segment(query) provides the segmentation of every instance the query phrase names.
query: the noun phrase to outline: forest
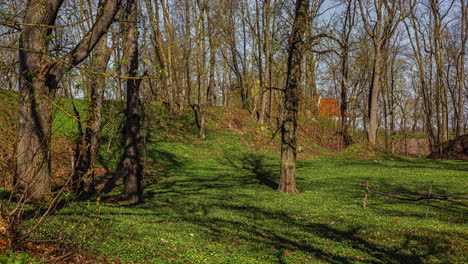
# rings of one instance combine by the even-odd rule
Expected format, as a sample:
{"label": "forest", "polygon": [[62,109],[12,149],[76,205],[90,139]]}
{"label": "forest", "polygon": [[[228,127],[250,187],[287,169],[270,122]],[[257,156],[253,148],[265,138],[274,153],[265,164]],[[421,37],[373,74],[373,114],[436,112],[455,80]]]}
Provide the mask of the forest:
{"label": "forest", "polygon": [[468,260],[466,233],[468,162],[468,98],[467,79],[468,1],[462,0],[159,0],[0,0],[0,263],[462,263]]}

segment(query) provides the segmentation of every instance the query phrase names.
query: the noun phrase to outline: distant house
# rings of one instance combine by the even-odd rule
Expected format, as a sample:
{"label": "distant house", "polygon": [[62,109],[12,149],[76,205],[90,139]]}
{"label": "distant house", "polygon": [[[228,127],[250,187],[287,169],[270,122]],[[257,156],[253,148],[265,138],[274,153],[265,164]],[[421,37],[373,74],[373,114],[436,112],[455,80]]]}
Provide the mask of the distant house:
{"label": "distant house", "polygon": [[323,98],[319,97],[318,104],[318,116],[321,117],[341,117],[341,113],[340,108],[337,101],[335,99],[331,98]]}
{"label": "distant house", "polygon": [[[319,95],[315,95],[313,96],[312,97],[312,104],[310,107],[312,113],[317,113],[315,114],[319,117],[326,117],[336,121],[339,121],[341,117],[341,111],[340,106],[335,98],[323,98]],[[349,116],[348,112],[345,116]]]}

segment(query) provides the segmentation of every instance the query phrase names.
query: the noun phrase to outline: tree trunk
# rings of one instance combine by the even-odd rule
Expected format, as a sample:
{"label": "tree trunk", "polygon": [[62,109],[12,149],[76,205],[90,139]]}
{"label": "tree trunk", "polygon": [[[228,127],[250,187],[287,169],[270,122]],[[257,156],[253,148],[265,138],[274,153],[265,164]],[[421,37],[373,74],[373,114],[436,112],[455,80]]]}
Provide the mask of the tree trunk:
{"label": "tree trunk", "polygon": [[294,193],[298,193],[296,186],[296,166],[297,144],[297,134],[296,136],[299,98],[299,87],[301,76],[301,62],[303,55],[303,51],[304,47],[302,39],[307,29],[306,25],[309,18],[308,12],[309,6],[309,0],[296,0],[296,6],[295,17],[291,35],[290,35],[288,55],[287,78],[284,99],[283,121],[281,128],[282,139],[281,142],[281,165],[279,191],[287,194]]}
{"label": "tree trunk", "polygon": [[381,51],[380,44],[376,44],[374,63],[373,69],[372,82],[370,88],[368,100],[368,113],[367,128],[367,132],[368,142],[372,145],[376,145],[377,135],[377,121],[378,99],[380,87],[380,79],[382,63],[382,55]]}
{"label": "tree trunk", "polygon": [[465,73],[466,45],[468,38],[468,11],[467,13],[468,8],[465,3],[465,0],[461,0],[461,31],[460,38],[461,46],[460,51],[458,55],[457,62],[458,89],[458,106],[457,104],[458,111],[458,115],[456,125],[456,136],[459,136],[463,134],[462,130],[462,126],[464,118],[464,110],[463,112],[464,100],[463,94],[465,91]]}
{"label": "tree trunk", "polygon": [[[53,91],[46,84],[44,76],[40,76],[37,80],[33,80],[33,74],[30,76],[23,76],[20,79],[18,129],[18,135],[16,149],[16,162],[15,187],[19,192],[24,192],[26,196],[38,200],[49,200],[51,196],[51,171],[50,148],[52,116],[52,106],[49,101],[49,98],[54,98]],[[20,72],[24,73],[40,64],[29,56],[28,60],[20,59]],[[34,65],[23,65],[30,63]],[[25,56],[20,55],[20,58]]]}
{"label": "tree trunk", "polygon": [[26,194],[28,198],[39,200],[51,200],[51,163],[50,152],[51,144],[52,106],[58,83],[64,74],[88,56],[112,22],[121,1],[101,1],[96,21],[74,49],[63,57],[54,61],[49,52],[49,37],[52,33],[51,27],[43,26],[34,26],[39,20],[41,24],[53,26],[60,8],[64,0],[50,0],[46,2],[39,0],[29,0],[25,6],[24,26],[21,32],[19,44],[19,68],[21,76],[19,83],[19,102],[18,133],[16,149],[16,170],[14,179],[15,189]]}
{"label": "tree trunk", "polygon": [[448,110],[447,93],[447,89],[445,85],[444,72],[445,74],[445,64],[443,44],[442,37],[443,17],[440,12],[439,2],[434,0],[430,0],[430,5],[433,17],[433,33],[434,53],[436,64],[436,73],[437,71],[436,80],[437,90],[439,95],[440,105],[441,105],[440,112],[440,124],[439,128],[440,132],[440,139],[439,144],[448,141]]}
{"label": "tree trunk", "polygon": [[270,37],[271,33],[270,32],[270,0],[264,0],[263,6],[264,16],[264,46],[265,66],[264,79],[263,84],[264,82],[264,87],[262,95],[261,110],[261,116],[260,121],[263,122],[265,121],[265,115],[267,115],[267,118],[270,119],[271,112],[270,111],[266,114],[267,101],[271,101],[271,97],[272,96],[268,96],[268,89],[270,89],[269,94],[271,95],[271,66]]}
{"label": "tree trunk", "polygon": [[141,142],[140,135],[142,115],[142,105],[139,90],[141,80],[134,79],[138,74],[138,29],[137,25],[138,13],[138,0],[129,0],[127,4],[126,13],[128,17],[125,27],[125,40],[126,46],[124,52],[124,56],[129,63],[127,67],[127,75],[132,78],[127,80],[127,97],[126,120],[124,135],[124,151],[123,162],[124,186],[124,191],[125,199],[132,203],[142,202],[143,185],[142,184],[143,170],[141,162]]}
{"label": "tree trunk", "polygon": [[215,31],[216,33],[216,25],[214,25],[210,15],[210,13],[207,9],[208,37],[210,51],[209,66],[209,80],[207,90],[207,104],[212,106],[216,104],[216,100],[217,96],[216,95],[215,74],[216,58],[217,44],[217,40],[215,40],[216,36]]}
{"label": "tree trunk", "polygon": [[[84,134],[78,147],[79,150],[76,159],[75,169],[73,179],[75,192],[79,195],[83,194],[86,195],[94,192],[94,169],[96,162],[96,157],[98,152],[101,132],[102,116],[102,110],[104,98],[104,94],[106,85],[106,77],[102,75],[92,74],[89,78],[90,87],[89,110],[86,129]],[[94,72],[101,73],[106,72],[108,62],[109,62],[113,49],[107,46],[107,37],[103,36],[96,48],[92,61],[91,70]]]}
{"label": "tree trunk", "polygon": [[355,19],[356,7],[355,2],[353,5],[353,1],[347,1],[346,13],[341,34],[341,74],[341,103],[340,107],[341,117],[341,133],[343,144],[344,149],[351,144],[351,138],[349,134],[349,121],[347,115],[348,110],[348,106],[349,74],[349,66],[350,40],[352,31],[355,25]]}
{"label": "tree trunk", "polygon": [[199,136],[201,139],[205,139],[206,118],[205,109],[207,90],[207,79],[206,58],[205,54],[206,46],[206,32],[205,28],[206,8],[207,2],[199,3],[200,15],[200,19],[198,27],[198,34],[199,38],[197,42],[198,60],[197,66],[198,70],[198,80],[197,84],[198,96],[198,104],[196,108],[198,112],[198,116]]}

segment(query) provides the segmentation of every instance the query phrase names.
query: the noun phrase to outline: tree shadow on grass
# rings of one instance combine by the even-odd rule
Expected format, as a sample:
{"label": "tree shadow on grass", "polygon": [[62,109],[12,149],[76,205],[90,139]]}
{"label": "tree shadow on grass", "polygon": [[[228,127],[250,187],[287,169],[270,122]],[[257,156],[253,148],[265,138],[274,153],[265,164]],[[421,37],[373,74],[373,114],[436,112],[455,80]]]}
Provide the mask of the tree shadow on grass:
{"label": "tree shadow on grass", "polygon": [[268,164],[268,160],[266,156],[258,153],[245,152],[232,154],[234,153],[225,152],[224,156],[218,160],[219,163],[230,167],[237,170],[241,170],[247,172],[249,176],[253,176],[251,180],[256,180],[257,182],[270,188],[274,190],[278,189],[278,182],[275,180],[279,179],[278,169],[274,166]]}
{"label": "tree shadow on grass", "polygon": [[[262,184],[276,190],[275,180],[276,176],[273,167],[268,165],[267,157],[249,153],[239,153],[232,155],[225,155],[218,162],[225,166],[212,168],[207,167],[193,167],[172,179],[161,181],[145,191],[145,203],[138,205],[121,205],[129,210],[138,209],[138,212],[128,211],[128,215],[139,215],[142,222],[151,222],[154,218],[155,223],[174,222],[198,226],[195,230],[201,231],[200,238],[212,244],[233,245],[232,250],[241,252],[247,250],[260,261],[262,255],[271,252],[273,257],[267,257],[268,261],[279,263],[289,263],[293,257],[299,257],[304,263],[316,261],[335,263],[424,263],[431,257],[444,257],[449,251],[448,245],[452,242],[445,237],[437,234],[419,236],[411,231],[398,231],[403,239],[402,243],[388,244],[384,233],[376,237],[363,225],[352,223],[341,223],[336,219],[337,224],[322,223],[320,219],[300,219],[282,207],[259,207],[260,197],[230,190],[248,185],[250,189],[260,188],[251,184]],[[115,221],[125,221],[125,213],[119,212],[103,212],[100,218]],[[166,161],[174,166],[170,169],[178,169],[185,165],[182,160],[175,156]],[[161,155],[161,152],[154,152],[155,155]],[[123,216],[121,220],[115,216]],[[334,219],[327,219],[330,223]]]}
{"label": "tree shadow on grass", "polygon": [[[378,244],[364,237],[361,232],[363,228],[359,226],[335,227],[329,224],[319,223],[309,223],[299,222],[288,214],[280,211],[266,211],[259,207],[246,205],[242,206],[233,204],[219,203],[214,199],[210,199],[216,202],[206,206],[199,207],[188,204],[183,205],[174,203],[170,205],[174,218],[178,221],[187,222],[199,226],[202,230],[206,230],[205,239],[210,240],[216,244],[226,244],[241,245],[248,248],[254,254],[262,254],[273,251],[277,263],[288,263],[288,255],[300,253],[304,260],[329,262],[330,263],[355,263],[361,261],[368,263],[409,263],[416,264],[425,262],[425,258],[430,255],[444,253],[448,248],[443,246],[446,241],[440,241],[432,243],[427,241],[427,237],[423,237],[407,234],[405,243],[399,248],[389,247],[382,243]],[[226,210],[235,215],[242,215],[243,220],[237,217],[228,219],[218,216],[211,216],[212,209],[221,209]],[[342,244],[338,248],[348,248],[356,253],[352,255],[340,254],[339,251],[329,250],[338,243]],[[414,252],[416,248],[423,253],[408,253]],[[281,226],[271,227],[272,222]],[[361,260],[356,257],[364,255]],[[155,214],[159,212],[155,208]]]}
{"label": "tree shadow on grass", "polygon": [[[165,177],[170,176],[173,171],[179,170],[183,168],[187,163],[187,161],[176,155],[168,151],[162,150],[155,148],[151,148],[146,151],[146,158],[151,164],[159,166],[159,168],[146,168],[145,175],[146,180],[154,183],[155,181],[154,177]],[[103,194],[107,194],[111,193],[119,184],[119,180],[124,176],[120,172],[120,168],[117,168],[116,171],[112,171],[107,164],[105,159],[102,155],[98,155],[98,159],[99,163],[103,166],[106,172],[103,176],[96,180],[96,186],[100,186],[99,188]]]}
{"label": "tree shadow on grass", "polygon": [[[243,215],[249,220],[243,221],[228,220],[209,216],[210,209],[205,209],[208,213],[204,216],[196,217],[187,215],[183,220],[191,222],[208,229],[215,236],[215,240],[223,240],[226,236],[230,236],[234,239],[248,241],[248,243],[264,249],[273,248],[277,251],[276,255],[278,262],[285,263],[288,252],[299,251],[313,256],[317,259],[333,263],[355,263],[359,261],[355,256],[346,256],[327,250],[329,246],[325,243],[342,243],[341,247],[347,247],[359,252],[368,256],[366,263],[424,263],[426,257],[447,252],[450,248],[449,243],[441,236],[437,236],[437,241],[428,241],[426,237],[419,236],[409,233],[405,235],[405,241],[400,248],[387,247],[383,242],[378,244],[364,237],[361,232],[364,228],[360,226],[334,227],[330,224],[318,223],[309,223],[299,222],[288,214],[280,211],[272,212],[253,206],[239,206],[222,204],[223,208]],[[263,224],[257,220],[268,219],[280,223],[285,227],[273,231],[270,225]],[[236,234],[236,230],[243,230]],[[409,253],[417,251],[421,253]],[[302,231],[303,235],[297,233]],[[310,240],[306,238],[315,238]]]}

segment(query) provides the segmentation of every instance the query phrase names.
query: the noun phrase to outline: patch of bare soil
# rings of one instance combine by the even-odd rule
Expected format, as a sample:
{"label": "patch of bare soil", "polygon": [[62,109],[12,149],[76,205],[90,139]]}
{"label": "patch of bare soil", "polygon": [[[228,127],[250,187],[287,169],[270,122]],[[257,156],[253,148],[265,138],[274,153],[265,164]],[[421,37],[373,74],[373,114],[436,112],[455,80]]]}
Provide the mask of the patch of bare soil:
{"label": "patch of bare soil", "polygon": [[463,135],[448,141],[442,145],[442,151],[440,152],[436,150],[429,155],[428,158],[436,159],[440,159],[461,160],[468,161],[468,134]]}

